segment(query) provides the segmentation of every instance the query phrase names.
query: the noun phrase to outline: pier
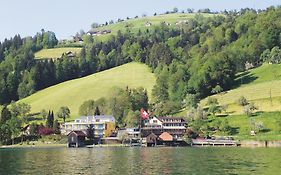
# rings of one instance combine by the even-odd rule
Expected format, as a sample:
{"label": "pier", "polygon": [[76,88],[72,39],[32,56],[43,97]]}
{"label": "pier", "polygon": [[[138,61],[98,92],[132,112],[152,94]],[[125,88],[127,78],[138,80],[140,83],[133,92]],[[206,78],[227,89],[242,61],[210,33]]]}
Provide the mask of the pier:
{"label": "pier", "polygon": [[191,147],[192,146],[239,146],[241,145],[239,141],[231,140],[221,140],[205,139],[192,139]]}

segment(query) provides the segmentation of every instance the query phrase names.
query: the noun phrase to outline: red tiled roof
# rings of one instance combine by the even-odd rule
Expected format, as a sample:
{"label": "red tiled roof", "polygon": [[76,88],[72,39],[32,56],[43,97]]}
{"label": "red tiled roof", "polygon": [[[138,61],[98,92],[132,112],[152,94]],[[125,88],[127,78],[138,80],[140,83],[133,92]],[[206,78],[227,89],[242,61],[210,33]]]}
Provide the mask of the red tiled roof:
{"label": "red tiled roof", "polygon": [[166,141],[173,141],[173,137],[167,132],[163,132],[159,137],[161,140]]}

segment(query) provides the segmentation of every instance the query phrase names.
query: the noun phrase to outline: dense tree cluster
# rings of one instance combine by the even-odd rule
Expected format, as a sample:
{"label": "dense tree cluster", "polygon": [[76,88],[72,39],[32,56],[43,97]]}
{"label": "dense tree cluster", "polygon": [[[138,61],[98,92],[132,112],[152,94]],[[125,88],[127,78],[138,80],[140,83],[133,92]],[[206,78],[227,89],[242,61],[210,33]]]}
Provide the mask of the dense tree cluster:
{"label": "dense tree cluster", "polygon": [[279,64],[280,50],[277,46],[281,46],[281,26],[280,22],[281,7],[271,7],[263,11],[256,11],[252,9],[243,9],[239,12],[235,11],[226,12],[222,15],[218,15],[211,17],[205,17],[199,14],[185,23],[178,26],[170,26],[165,23],[133,33],[128,30],[109,37],[106,41],[96,41],[88,35],[83,36],[84,46],[78,58],[63,58],[56,60],[35,61],[32,53],[42,48],[50,48],[56,45],[57,41],[53,32],[42,32],[33,37],[21,39],[19,35],[0,44],[0,104],[4,104],[27,96],[39,90],[64,81],[84,76],[104,70],[133,61],[141,62],[150,66],[157,77],[157,83],[153,90],[153,109],[157,115],[170,114],[185,106],[187,97],[191,94],[198,99],[229,89],[233,86],[236,72],[245,70],[245,63],[257,66],[267,61]]}
{"label": "dense tree cluster", "polygon": [[[22,38],[18,35],[17,35],[9,40],[5,39],[3,43],[0,42],[0,95],[0,104],[7,104],[13,100],[17,100],[26,96],[30,95],[36,91],[54,84],[55,80],[52,79],[52,62],[48,63],[48,67],[46,64],[34,61],[34,52],[43,48],[53,48],[58,42],[53,32],[45,32],[43,29],[42,32],[33,37]],[[43,73],[46,78],[40,77]]]}
{"label": "dense tree cluster", "polygon": [[127,87],[127,89],[117,88],[111,92],[111,96],[109,99],[101,98],[95,101],[93,100],[87,100],[80,106],[79,111],[80,115],[104,115],[111,114],[115,117],[117,121],[117,125],[121,127],[126,125],[129,126],[138,126],[140,123],[140,109],[143,108],[146,110],[149,108],[147,92],[144,88],[135,88],[131,89]]}
{"label": "dense tree cluster", "polygon": [[22,103],[12,103],[10,107],[4,106],[0,106],[0,144],[5,144],[12,143],[13,145],[14,138],[18,137],[21,132],[23,128],[24,123],[27,123],[27,118],[31,108],[28,104]]}

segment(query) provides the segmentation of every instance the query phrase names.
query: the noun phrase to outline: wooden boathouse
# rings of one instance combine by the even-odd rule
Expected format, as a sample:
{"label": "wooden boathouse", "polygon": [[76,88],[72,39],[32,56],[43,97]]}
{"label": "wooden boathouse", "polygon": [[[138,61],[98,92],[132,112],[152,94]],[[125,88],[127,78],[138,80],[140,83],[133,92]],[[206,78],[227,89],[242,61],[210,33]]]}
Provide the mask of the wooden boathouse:
{"label": "wooden boathouse", "polygon": [[67,147],[81,147],[85,145],[85,141],[86,135],[83,131],[72,131],[66,136],[68,136],[68,140]]}

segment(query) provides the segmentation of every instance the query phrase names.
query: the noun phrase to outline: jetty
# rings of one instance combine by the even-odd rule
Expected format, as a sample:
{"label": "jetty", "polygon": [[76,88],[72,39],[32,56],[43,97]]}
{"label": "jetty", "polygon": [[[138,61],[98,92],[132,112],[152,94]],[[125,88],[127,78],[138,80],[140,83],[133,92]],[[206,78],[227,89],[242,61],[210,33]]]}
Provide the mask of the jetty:
{"label": "jetty", "polygon": [[192,139],[191,146],[239,146],[242,144],[238,141],[232,140],[216,139]]}

